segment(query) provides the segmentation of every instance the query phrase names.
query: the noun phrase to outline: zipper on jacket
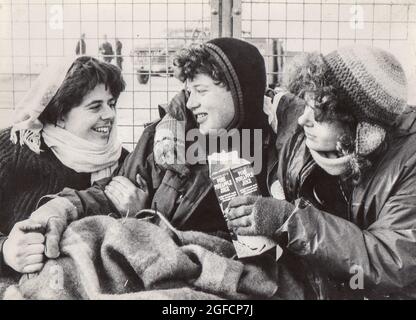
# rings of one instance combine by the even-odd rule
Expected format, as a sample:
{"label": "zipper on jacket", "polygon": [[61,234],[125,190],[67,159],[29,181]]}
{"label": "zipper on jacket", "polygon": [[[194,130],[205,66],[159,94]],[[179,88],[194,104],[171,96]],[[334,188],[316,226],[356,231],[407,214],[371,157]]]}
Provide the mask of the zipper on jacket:
{"label": "zipper on jacket", "polygon": [[[271,168],[267,173],[266,177],[266,181],[267,189],[270,195],[271,195],[270,185],[269,184],[269,180],[271,172],[273,172],[273,171],[278,163],[279,161],[279,159],[277,159],[273,164],[271,167]],[[282,182],[280,182],[282,185],[283,186]]]}
{"label": "zipper on jacket", "polygon": [[355,190],[355,185],[351,191],[349,196],[347,198],[347,196],[343,187],[343,183],[338,179],[338,184],[343,197],[347,204],[347,217],[348,221],[352,222],[351,207],[351,205],[353,194]]}

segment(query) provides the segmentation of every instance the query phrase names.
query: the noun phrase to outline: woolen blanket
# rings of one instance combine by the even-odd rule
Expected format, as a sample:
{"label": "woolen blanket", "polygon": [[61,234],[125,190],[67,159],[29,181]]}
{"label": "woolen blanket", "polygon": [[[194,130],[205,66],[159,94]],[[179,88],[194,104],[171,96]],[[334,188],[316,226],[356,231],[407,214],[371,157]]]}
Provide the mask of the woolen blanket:
{"label": "woolen blanket", "polygon": [[276,293],[277,287],[272,259],[263,258],[250,261],[241,261],[234,258],[235,252],[232,244],[222,238],[198,232],[180,232],[142,220],[132,218],[117,219],[107,216],[95,216],[82,219],[71,224],[64,233],[61,244],[61,254],[58,259],[48,260],[41,272],[35,275],[23,275],[18,284],[9,286],[4,295],[4,299],[229,299],[270,298]]}

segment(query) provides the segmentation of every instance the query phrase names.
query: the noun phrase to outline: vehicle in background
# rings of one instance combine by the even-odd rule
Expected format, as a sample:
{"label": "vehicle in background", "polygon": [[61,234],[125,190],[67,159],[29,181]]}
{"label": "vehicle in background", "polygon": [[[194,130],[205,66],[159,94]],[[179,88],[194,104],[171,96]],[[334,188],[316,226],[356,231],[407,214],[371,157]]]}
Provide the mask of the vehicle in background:
{"label": "vehicle in background", "polygon": [[133,54],[133,63],[137,79],[140,84],[146,84],[149,80],[150,76],[171,76],[173,73],[171,57],[176,50],[168,51],[162,48],[135,48]]}
{"label": "vehicle in background", "polygon": [[149,80],[151,76],[173,76],[172,58],[176,51],[190,43],[201,42],[209,39],[209,27],[204,27],[201,22],[198,26],[192,29],[170,29],[166,40],[162,40],[152,39],[148,42],[143,42],[139,45],[134,47],[131,54],[133,64],[137,79],[140,84],[146,84]]}
{"label": "vehicle in background", "polygon": [[[183,30],[184,29],[169,30],[167,40],[158,40],[154,39],[150,42],[144,42],[139,46],[134,47],[132,54],[133,64],[137,79],[140,84],[147,84],[151,76],[173,76],[172,58],[177,50],[190,43],[200,42],[209,40],[209,28],[198,27],[198,28]],[[279,39],[255,38],[243,34],[243,39],[251,43],[257,47],[265,59],[267,74],[267,81],[270,87],[280,86],[284,65],[288,63],[298,52],[292,51],[284,51],[283,41]]]}

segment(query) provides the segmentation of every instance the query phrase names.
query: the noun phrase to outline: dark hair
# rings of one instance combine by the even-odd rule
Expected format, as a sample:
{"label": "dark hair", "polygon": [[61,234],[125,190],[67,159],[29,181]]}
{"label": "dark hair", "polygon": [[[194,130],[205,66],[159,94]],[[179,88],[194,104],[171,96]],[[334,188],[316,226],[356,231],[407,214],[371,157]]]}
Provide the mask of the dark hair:
{"label": "dark hair", "polygon": [[180,72],[178,76],[182,81],[188,79],[193,80],[197,74],[204,74],[210,76],[216,84],[224,85],[228,91],[229,87],[224,73],[213,56],[207,49],[206,45],[202,43],[203,44],[192,44],[187,47],[180,49],[175,55],[173,59],[173,65],[178,68]]}
{"label": "dark hair", "polygon": [[56,124],[59,119],[66,114],[73,108],[77,106],[82,102],[83,98],[99,84],[104,84],[106,89],[117,99],[122,91],[125,89],[125,83],[123,79],[119,68],[111,64],[100,61],[95,58],[87,56],[83,56],[76,59],[68,71],[63,82],[58,90],[39,117],[39,120],[44,123]]}
{"label": "dark hair", "polygon": [[355,135],[358,121],[351,112],[351,102],[345,94],[344,90],[337,85],[333,78],[332,74],[321,53],[314,52],[312,53],[303,53],[294,57],[286,69],[283,78],[283,85],[291,92],[299,97],[304,98],[306,92],[310,91],[315,94],[315,107],[314,105],[315,120],[319,122],[332,122],[337,121],[347,126],[351,134],[340,137],[338,142],[337,151],[342,155],[352,154],[350,165],[351,169],[349,174],[344,178],[352,178],[356,184],[362,176],[363,171],[371,165],[370,157],[365,157],[355,154]]}
{"label": "dark hair", "polygon": [[315,117],[316,121],[320,122],[327,121],[325,122],[339,121],[349,125],[355,129],[358,122],[351,112],[351,107],[347,98],[340,89],[335,86],[335,82],[332,79],[331,73],[321,54],[314,52],[312,53],[303,53],[294,57],[288,66],[283,77],[283,84],[288,90],[299,97],[304,98],[305,93],[309,91],[314,92],[315,96]]}

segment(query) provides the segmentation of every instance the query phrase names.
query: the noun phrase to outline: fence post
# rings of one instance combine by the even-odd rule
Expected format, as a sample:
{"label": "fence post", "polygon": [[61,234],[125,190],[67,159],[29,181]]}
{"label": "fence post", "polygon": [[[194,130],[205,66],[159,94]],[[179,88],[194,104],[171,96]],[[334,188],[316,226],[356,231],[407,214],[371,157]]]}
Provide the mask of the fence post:
{"label": "fence post", "polygon": [[241,0],[233,0],[232,15],[232,36],[235,38],[241,38],[242,34],[242,18],[241,20],[242,13],[242,9]]}
{"label": "fence post", "polygon": [[232,37],[233,35],[232,11],[233,5],[233,0],[222,0],[221,3],[221,7],[222,11],[221,13],[222,21],[221,26],[222,24],[222,37]]}
{"label": "fence post", "polygon": [[211,13],[211,28],[210,35],[211,33],[211,38],[214,38],[221,37],[221,29],[220,25],[221,23],[220,19],[221,15],[220,0],[212,0],[210,1]]}
{"label": "fence post", "polygon": [[211,12],[211,38],[222,37],[228,37],[241,38],[241,32],[242,28],[241,23],[241,0],[210,0]]}

